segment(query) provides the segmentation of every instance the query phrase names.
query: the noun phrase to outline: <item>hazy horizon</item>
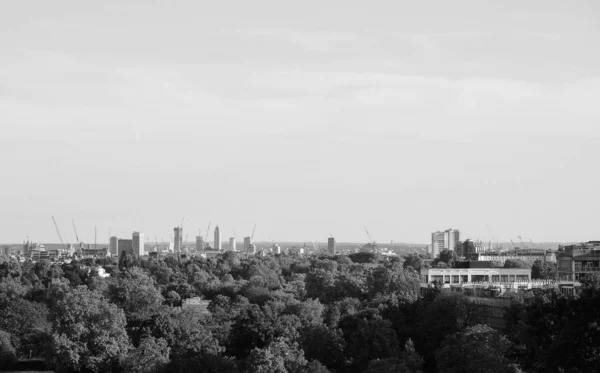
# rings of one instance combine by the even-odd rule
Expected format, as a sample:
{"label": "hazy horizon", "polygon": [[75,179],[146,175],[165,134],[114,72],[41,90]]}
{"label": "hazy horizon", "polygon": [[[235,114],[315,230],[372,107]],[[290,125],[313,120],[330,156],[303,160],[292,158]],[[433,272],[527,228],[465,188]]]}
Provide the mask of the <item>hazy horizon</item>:
{"label": "hazy horizon", "polygon": [[62,235],[74,238],[71,219],[75,219],[80,238],[92,243],[96,225],[99,237],[129,236],[134,229],[165,240],[185,215],[185,229],[191,236],[219,223],[223,237],[248,237],[257,223],[255,240],[296,241],[324,241],[331,233],[340,241],[365,242],[365,225],[376,241],[429,242],[431,232],[452,228],[461,230],[461,238],[527,241],[576,242],[600,239],[596,210],[600,210],[598,163],[600,156],[600,2],[527,1],[490,5],[478,0],[428,3],[392,1],[214,2],[182,1],[146,4],[138,0],[101,2],[4,0],[0,6],[0,102],[2,185],[1,242],[57,240],[51,216],[56,216]]}

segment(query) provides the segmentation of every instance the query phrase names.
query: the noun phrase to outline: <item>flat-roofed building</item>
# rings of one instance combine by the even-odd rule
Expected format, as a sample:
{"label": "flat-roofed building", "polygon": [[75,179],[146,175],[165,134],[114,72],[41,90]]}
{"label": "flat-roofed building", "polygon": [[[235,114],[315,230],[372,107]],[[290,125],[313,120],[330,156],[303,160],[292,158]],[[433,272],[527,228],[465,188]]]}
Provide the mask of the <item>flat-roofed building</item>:
{"label": "flat-roofed building", "polygon": [[328,240],[328,250],[327,250],[329,255],[335,255],[336,253],[336,245],[335,238],[333,237],[329,237]]}
{"label": "flat-roofed building", "polygon": [[132,245],[133,253],[137,256],[141,256],[145,255],[144,240],[144,234],[139,232],[134,231],[132,234]]}
{"label": "flat-roofed building", "polygon": [[203,250],[204,250],[204,240],[203,236],[196,236],[196,251],[199,252]]}
{"label": "flat-roofed building", "polygon": [[442,232],[442,231],[433,232],[431,236],[431,246],[430,253],[433,258],[437,257],[440,251],[446,249],[456,251],[460,244],[460,231],[453,229],[449,229]]}
{"label": "flat-roofed building", "polygon": [[441,282],[445,284],[455,284],[475,282],[494,282],[498,283],[521,282],[527,282],[531,281],[531,268],[496,268],[491,266],[491,262],[472,261],[470,262],[456,262],[455,267],[449,268],[421,268],[421,279],[423,283]]}
{"label": "flat-roofed building", "polygon": [[117,247],[118,249],[117,250],[119,255],[124,251],[128,251],[133,253],[133,240],[131,239],[125,239],[119,238],[121,239],[118,239]]}
{"label": "flat-roofed building", "polygon": [[116,236],[112,236],[111,238],[110,236],[110,241],[109,250],[111,255],[113,256],[117,256],[119,255],[118,248],[118,242],[119,238]]}
{"label": "flat-roofed building", "polygon": [[589,241],[588,243],[577,245],[569,245],[560,248],[557,256],[559,279],[562,281],[578,281],[591,275],[600,273],[600,241]]}

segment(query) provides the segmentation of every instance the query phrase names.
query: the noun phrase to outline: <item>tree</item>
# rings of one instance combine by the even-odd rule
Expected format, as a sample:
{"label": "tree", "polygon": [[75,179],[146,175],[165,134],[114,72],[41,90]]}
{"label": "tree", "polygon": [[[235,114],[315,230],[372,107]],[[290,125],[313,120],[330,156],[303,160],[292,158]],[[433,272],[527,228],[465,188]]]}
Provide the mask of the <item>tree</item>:
{"label": "tree", "polygon": [[59,372],[88,370],[92,372],[98,372],[110,370],[111,366],[115,365],[121,357],[129,351],[130,345],[125,329],[125,315],[116,305],[108,303],[100,294],[90,291],[83,285],[64,295],[63,299],[59,300],[52,311],[52,339],[51,350],[53,362]]}
{"label": "tree", "polygon": [[9,333],[12,337],[12,344],[20,354],[28,356],[31,352],[33,356],[39,357],[43,355],[44,347],[50,332],[50,324],[48,320],[49,311],[45,304],[41,303],[33,302],[17,298],[0,305],[0,329]]}
{"label": "tree", "polygon": [[290,343],[284,338],[279,338],[270,343],[266,348],[260,349],[256,348],[251,351],[246,361],[245,371],[250,373],[309,373],[306,369],[309,363],[304,357],[303,351],[299,349],[297,343]]}
{"label": "tree", "polygon": [[507,259],[504,263],[504,268],[530,268],[530,266],[525,262],[519,259]]}
{"label": "tree", "polygon": [[441,251],[440,251],[437,258],[435,258],[432,264],[435,268],[440,262],[444,263],[449,267],[454,267],[454,264],[457,259],[458,258],[456,254],[453,250],[445,249]]}
{"label": "tree", "polygon": [[15,350],[12,345],[11,342],[10,334],[4,331],[0,330],[0,365],[3,367],[10,367],[17,362],[17,358]]}
{"label": "tree", "polygon": [[423,258],[417,253],[412,253],[405,256],[404,257],[404,261],[403,266],[405,269],[410,267],[419,272],[423,264]]}
{"label": "tree", "polygon": [[108,292],[109,298],[111,302],[117,305],[124,311],[128,321],[134,323],[138,323],[147,319],[161,308],[164,299],[154,284],[154,280],[150,277],[140,268],[136,267],[121,272],[115,283],[109,285]]}
{"label": "tree", "polygon": [[300,344],[307,358],[317,360],[329,368],[341,371],[345,368],[346,362],[344,354],[344,349],[346,345],[342,331],[338,329],[329,328],[324,325],[311,325],[301,330]]}
{"label": "tree", "polygon": [[136,348],[130,351],[126,358],[123,361],[122,365],[126,372],[131,373],[157,373],[166,371],[166,368],[170,360],[169,359],[170,349],[164,339],[160,338],[157,339],[151,336],[144,336],[141,340],[140,345]]}
{"label": "tree", "polygon": [[485,325],[476,325],[448,337],[444,341],[441,347],[435,354],[439,373],[510,373],[510,362],[505,356],[510,348],[511,344],[507,338],[499,332]]}
{"label": "tree", "polygon": [[383,319],[375,309],[366,309],[356,314],[347,316],[342,319],[339,324],[344,336],[347,345],[344,351],[346,358],[352,361],[349,372],[362,372],[367,368],[370,361],[376,359],[382,359],[389,358],[395,355],[399,352],[399,348],[397,338],[390,321]]}
{"label": "tree", "polygon": [[557,280],[558,278],[558,271],[557,264],[552,262],[548,262],[540,260],[536,260],[533,264],[531,273],[532,279]]}

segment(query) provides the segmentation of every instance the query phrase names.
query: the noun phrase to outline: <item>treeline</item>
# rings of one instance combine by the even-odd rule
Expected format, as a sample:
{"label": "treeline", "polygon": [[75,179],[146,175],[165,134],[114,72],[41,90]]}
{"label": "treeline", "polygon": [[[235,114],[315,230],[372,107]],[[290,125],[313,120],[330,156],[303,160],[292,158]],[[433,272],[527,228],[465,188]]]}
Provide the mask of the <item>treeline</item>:
{"label": "treeline", "polygon": [[[44,260],[33,263],[0,258],[0,366],[7,367],[18,358],[40,357],[58,372],[246,372],[283,373],[368,372],[585,372],[600,371],[600,302],[598,281],[589,281],[580,297],[567,298],[552,292],[538,292],[515,297],[515,305],[507,314],[508,330],[501,332],[482,325],[481,312],[465,296],[432,288],[421,295],[418,272],[413,268],[415,258],[385,258],[368,252],[336,257],[273,256],[242,258],[236,253],[228,252],[216,258],[141,260],[126,253],[117,260],[87,260],[58,265]],[[210,302],[208,316],[181,307],[182,300],[196,295]],[[95,267],[103,267],[112,276],[101,278]]]}

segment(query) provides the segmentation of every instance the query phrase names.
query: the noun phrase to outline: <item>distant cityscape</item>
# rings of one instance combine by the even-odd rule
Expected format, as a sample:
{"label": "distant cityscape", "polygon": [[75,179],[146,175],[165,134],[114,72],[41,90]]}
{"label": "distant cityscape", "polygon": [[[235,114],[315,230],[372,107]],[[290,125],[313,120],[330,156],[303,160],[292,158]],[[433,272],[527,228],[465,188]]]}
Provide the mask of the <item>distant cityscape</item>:
{"label": "distant cityscape", "polygon": [[[401,244],[396,247],[392,240],[389,247],[376,243],[365,226],[365,232],[368,240],[365,244],[338,243],[334,237],[329,237],[325,246],[314,241],[299,243],[253,242],[256,225],[251,235],[244,237],[242,243],[238,244],[234,236],[224,242],[218,224],[213,231],[212,247],[209,240],[210,222],[204,236],[199,230],[194,243],[189,243],[187,233],[184,240],[184,226],[173,227],[172,241],[167,242],[155,236],[153,241],[142,232],[133,231],[130,237],[111,236],[108,244],[64,243],[56,222],[53,218],[60,241],[60,245],[35,242],[28,240],[21,245],[2,245],[2,254],[19,259],[20,261],[45,259],[57,262],[68,260],[89,258],[102,259],[120,256],[124,251],[141,258],[174,257],[178,258],[199,257],[207,258],[215,257],[226,252],[232,252],[247,256],[254,255],[332,255],[360,253],[371,253],[391,257],[397,257],[413,253],[420,255],[424,261],[423,282],[439,281],[447,285],[467,283],[478,281],[506,283],[514,281],[531,281],[531,273],[516,274],[512,273],[501,274],[499,269],[491,270],[494,266],[503,265],[508,261],[520,261],[531,267],[536,261],[552,263],[558,267],[558,280],[569,282],[576,282],[590,273],[600,272],[600,241],[591,241],[584,243],[543,247],[530,240],[528,245],[519,237],[520,245],[478,240],[461,240],[460,230],[448,229],[431,233],[431,245],[411,245]],[[457,259],[472,264],[467,268],[488,268],[487,272],[468,273],[458,268],[428,268],[444,251],[453,253]],[[77,230],[73,221],[74,234],[78,240]]]}

